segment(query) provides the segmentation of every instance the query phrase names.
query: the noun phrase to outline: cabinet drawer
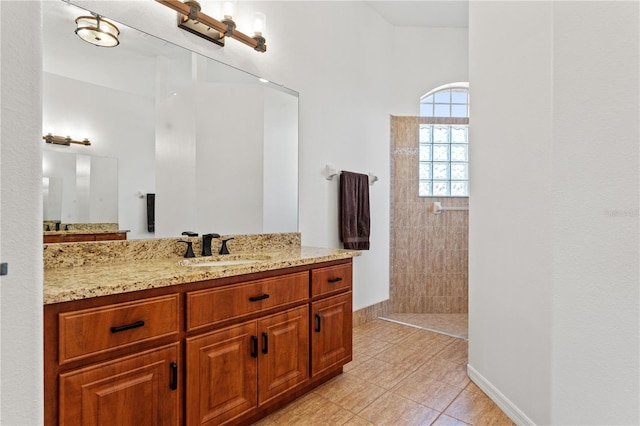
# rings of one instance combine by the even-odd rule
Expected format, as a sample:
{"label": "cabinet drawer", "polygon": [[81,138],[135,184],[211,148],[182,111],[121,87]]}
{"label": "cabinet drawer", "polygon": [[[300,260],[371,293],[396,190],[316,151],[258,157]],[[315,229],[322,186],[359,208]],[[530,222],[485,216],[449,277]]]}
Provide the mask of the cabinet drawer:
{"label": "cabinet drawer", "polygon": [[59,332],[59,363],[61,364],[101,353],[110,350],[152,340],[179,333],[179,294],[145,299],[139,301],[123,303],[59,314],[58,322]]}
{"label": "cabinet drawer", "polygon": [[311,271],[311,295],[312,297],[335,292],[346,289],[350,289],[352,285],[352,264],[346,264],[316,269]]}
{"label": "cabinet drawer", "polygon": [[188,292],[186,297],[187,309],[187,330],[192,330],[220,322],[230,320],[279,306],[306,300],[309,296],[309,280],[307,271],[293,274],[232,285],[223,287],[192,292]]}

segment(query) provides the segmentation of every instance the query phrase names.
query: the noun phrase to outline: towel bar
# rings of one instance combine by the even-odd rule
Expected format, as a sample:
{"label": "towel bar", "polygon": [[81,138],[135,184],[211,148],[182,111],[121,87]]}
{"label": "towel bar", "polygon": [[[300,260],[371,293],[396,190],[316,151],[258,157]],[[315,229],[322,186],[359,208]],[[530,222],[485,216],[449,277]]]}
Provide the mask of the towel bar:
{"label": "towel bar", "polygon": [[[339,172],[334,166],[330,165],[326,165],[325,170],[325,176],[327,180],[333,180],[334,177],[340,174],[340,170]],[[368,173],[369,181],[369,185],[373,185],[373,183],[379,180],[377,176],[372,173]]]}
{"label": "towel bar", "polygon": [[433,205],[433,213],[438,215],[442,213],[442,211],[468,211],[470,207],[466,206],[465,206],[443,207],[440,202],[434,202]]}

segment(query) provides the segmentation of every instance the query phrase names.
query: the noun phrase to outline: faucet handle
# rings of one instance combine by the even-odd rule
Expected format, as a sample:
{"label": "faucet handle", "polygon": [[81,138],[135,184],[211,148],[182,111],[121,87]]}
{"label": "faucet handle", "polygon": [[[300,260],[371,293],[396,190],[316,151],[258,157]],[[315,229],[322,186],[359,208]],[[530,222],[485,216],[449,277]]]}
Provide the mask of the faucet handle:
{"label": "faucet handle", "polygon": [[193,258],[196,256],[195,255],[193,251],[193,244],[191,241],[179,240],[177,241],[179,242],[188,244],[187,245],[187,249],[184,255],[185,258]]}
{"label": "faucet handle", "polygon": [[180,234],[182,235],[190,237],[194,237],[198,236],[198,233],[190,231],[185,231]]}
{"label": "faucet handle", "polygon": [[224,239],[222,240],[222,244],[220,249],[219,254],[223,255],[226,254],[230,254],[230,253],[227,246],[227,242],[236,238],[227,238],[229,239]]}

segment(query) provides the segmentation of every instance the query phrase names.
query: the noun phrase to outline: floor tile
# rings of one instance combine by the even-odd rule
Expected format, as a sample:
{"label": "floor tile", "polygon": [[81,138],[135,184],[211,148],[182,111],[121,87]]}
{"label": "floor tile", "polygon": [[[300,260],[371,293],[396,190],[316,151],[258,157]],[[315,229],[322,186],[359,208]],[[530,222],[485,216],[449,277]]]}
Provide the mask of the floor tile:
{"label": "floor tile", "polygon": [[419,331],[419,329],[387,321],[377,320],[373,321],[371,325],[365,324],[363,329],[358,332],[354,337],[364,337],[379,340],[390,343],[396,343]]}
{"label": "floor tile", "polygon": [[384,388],[374,385],[371,383],[356,377],[348,373],[343,374],[331,380],[314,391],[316,393],[330,401],[353,413],[358,413],[386,392]]}
{"label": "floor tile", "polygon": [[434,355],[450,344],[461,339],[456,339],[451,337],[436,333],[421,330],[409,336],[400,343],[409,346],[422,348],[427,354]]}
{"label": "floor tile", "polygon": [[374,356],[373,358],[394,364],[412,364],[415,370],[432,356],[427,354],[423,348],[415,346],[409,346],[402,343],[397,343],[385,349]]}
{"label": "floor tile", "polygon": [[347,372],[361,365],[366,361],[372,358],[372,355],[362,351],[353,351],[352,361],[348,363],[343,367],[343,372]]}
{"label": "floor tile", "polygon": [[352,349],[353,353],[357,354],[371,357],[389,347],[392,345],[391,343],[369,337],[361,335],[353,338]]}
{"label": "floor tile", "polygon": [[392,364],[373,358],[361,365],[349,371],[349,374],[386,389],[390,389],[410,374],[414,370],[414,366],[410,364]]}
{"label": "floor tile", "polygon": [[444,348],[434,356],[454,363],[466,365],[468,361],[468,341],[460,339],[457,340],[444,347]]}
{"label": "floor tile", "polygon": [[377,425],[411,426],[422,425],[429,425],[437,418],[440,413],[413,401],[392,393],[386,393],[357,415]]}
{"label": "floor tile", "polygon": [[445,333],[459,337],[468,338],[468,314],[427,314],[405,313],[386,314],[384,318],[404,323],[427,330]]}
{"label": "floor tile", "polygon": [[513,423],[475,384],[470,383],[460,394],[446,410],[444,414],[467,423],[476,425],[513,425]]}
{"label": "floor tile", "polygon": [[439,411],[444,411],[459,394],[464,388],[466,384],[453,385],[428,378],[423,374],[417,373],[411,375],[396,385],[392,390],[392,392],[404,397],[415,401],[421,404]]}
{"label": "floor tile", "polygon": [[367,426],[387,425],[400,426],[429,425],[440,426],[513,425],[510,419],[467,377],[466,368],[468,356],[467,341],[442,334],[381,320],[376,320],[355,328],[353,332],[353,360],[343,368],[343,373],[308,394],[303,396],[257,423],[260,426],[308,426],[326,425]]}
{"label": "floor tile", "polygon": [[414,374],[420,375],[421,378],[426,381],[435,381],[449,384],[449,385],[457,387],[465,387],[470,381],[467,375],[465,365],[457,364],[440,358],[434,357],[429,360],[417,369]]}
{"label": "floor tile", "polygon": [[345,423],[344,422],[343,426],[375,426],[375,424],[368,421],[358,416],[354,416],[349,420]]}
{"label": "floor tile", "polygon": [[468,424],[448,416],[441,414],[433,424],[432,422],[432,426],[467,426]]}
{"label": "floor tile", "polygon": [[279,425],[313,426],[322,425],[342,425],[353,417],[354,414],[331,402],[316,393],[312,392],[305,395],[278,411],[265,418]]}

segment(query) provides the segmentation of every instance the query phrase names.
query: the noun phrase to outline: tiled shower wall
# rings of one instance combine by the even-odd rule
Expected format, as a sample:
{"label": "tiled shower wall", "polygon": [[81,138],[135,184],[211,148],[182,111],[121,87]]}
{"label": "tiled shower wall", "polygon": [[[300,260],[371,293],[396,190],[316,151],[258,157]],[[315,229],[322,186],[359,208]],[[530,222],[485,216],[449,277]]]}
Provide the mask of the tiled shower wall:
{"label": "tiled shower wall", "polygon": [[439,200],[443,206],[468,206],[468,198],[442,198],[436,197],[424,198],[418,196],[418,131],[421,117],[395,117],[391,116],[391,224],[391,266],[390,299],[395,313],[468,313],[468,211],[444,211],[439,215],[433,214],[432,203]]}

